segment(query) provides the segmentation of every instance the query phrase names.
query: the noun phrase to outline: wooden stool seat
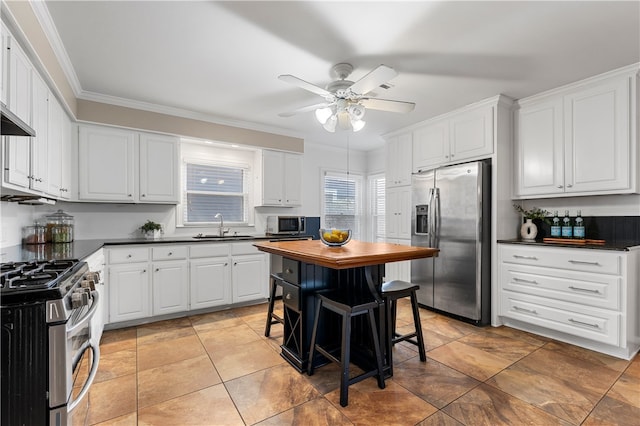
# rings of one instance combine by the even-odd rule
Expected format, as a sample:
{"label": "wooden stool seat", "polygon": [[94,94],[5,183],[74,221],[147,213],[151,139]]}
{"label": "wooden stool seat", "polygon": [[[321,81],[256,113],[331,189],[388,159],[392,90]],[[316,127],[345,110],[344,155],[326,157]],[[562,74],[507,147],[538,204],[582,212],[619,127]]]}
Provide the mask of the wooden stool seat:
{"label": "wooden stool seat", "polygon": [[[387,340],[387,351],[391,352],[393,345],[402,341],[406,341],[417,346],[419,351],[420,360],[426,363],[426,354],[419,313],[419,308],[416,293],[420,286],[405,281],[397,280],[382,283],[381,292],[382,298],[384,299],[386,308],[387,328],[389,331],[389,336]],[[396,332],[397,300],[410,296],[412,308],[415,330],[410,333],[402,335]],[[390,366],[392,372],[393,366]]]}
{"label": "wooden stool seat", "polygon": [[276,314],[274,312],[274,308],[276,293],[278,286],[282,288],[282,277],[280,273],[271,274],[270,281],[270,294],[269,299],[268,312],[265,329],[265,338],[270,336],[271,325],[277,323],[284,324],[284,319]]}
{"label": "wooden stool seat", "polygon": [[[353,304],[346,301],[338,294],[324,293],[317,293],[317,304],[310,346],[308,374],[310,377],[314,372],[314,352],[318,352],[331,361],[337,363],[341,368],[340,393],[340,404],[344,407],[348,405],[348,387],[369,377],[377,376],[379,388],[384,390],[385,386],[381,352],[376,328],[374,310],[378,308],[378,302],[374,301]],[[361,315],[366,315],[370,327],[375,356],[376,368],[351,378],[349,376],[349,366],[351,354],[351,342],[352,318]],[[342,317],[340,357],[335,356],[329,348],[316,343],[317,333],[319,326],[322,308],[338,313]]]}

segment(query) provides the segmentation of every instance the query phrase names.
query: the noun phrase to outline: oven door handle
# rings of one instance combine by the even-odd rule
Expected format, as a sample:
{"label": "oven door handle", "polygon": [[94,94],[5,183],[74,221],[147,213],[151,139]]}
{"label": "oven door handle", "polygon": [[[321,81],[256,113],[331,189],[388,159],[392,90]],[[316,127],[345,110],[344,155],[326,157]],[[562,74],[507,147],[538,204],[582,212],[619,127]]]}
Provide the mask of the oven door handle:
{"label": "oven door handle", "polygon": [[91,385],[94,380],[97,373],[99,364],[100,356],[100,351],[98,346],[90,343],[87,346],[92,350],[93,358],[92,366],[87,379],[76,399],[69,402],[67,411],[69,412],[73,411],[80,402],[87,394]]}
{"label": "oven door handle", "polygon": [[83,327],[85,323],[89,322],[95,313],[98,307],[99,301],[99,292],[95,290],[91,291],[92,299],[93,303],[92,303],[91,307],[82,319],[81,319],[75,324],[66,330],[67,333],[71,333],[78,329]]}

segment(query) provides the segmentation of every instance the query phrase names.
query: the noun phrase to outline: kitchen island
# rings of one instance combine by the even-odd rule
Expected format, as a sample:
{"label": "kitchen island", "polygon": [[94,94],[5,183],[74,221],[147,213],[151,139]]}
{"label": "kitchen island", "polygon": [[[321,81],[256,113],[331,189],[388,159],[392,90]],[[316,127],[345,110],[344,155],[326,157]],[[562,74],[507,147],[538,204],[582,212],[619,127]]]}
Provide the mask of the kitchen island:
{"label": "kitchen island", "polygon": [[[284,312],[284,332],[282,348],[282,356],[295,368],[301,372],[307,371],[309,363],[308,355],[316,305],[315,293],[320,290],[333,289],[343,292],[348,292],[377,300],[380,305],[376,319],[385,372],[389,376],[392,363],[392,353],[387,353],[385,341],[389,338],[385,320],[384,305],[379,293],[383,281],[385,263],[437,256],[439,250],[434,248],[406,246],[388,243],[372,243],[353,240],[341,247],[329,247],[318,240],[301,241],[259,242],[254,244],[259,250],[283,257],[282,277]],[[327,321],[326,327],[319,331],[319,339],[335,340],[339,342],[340,336],[339,323]],[[354,342],[367,346],[369,337],[364,323],[354,325]],[[355,356],[354,362],[366,368],[367,361],[366,357],[359,358]]]}

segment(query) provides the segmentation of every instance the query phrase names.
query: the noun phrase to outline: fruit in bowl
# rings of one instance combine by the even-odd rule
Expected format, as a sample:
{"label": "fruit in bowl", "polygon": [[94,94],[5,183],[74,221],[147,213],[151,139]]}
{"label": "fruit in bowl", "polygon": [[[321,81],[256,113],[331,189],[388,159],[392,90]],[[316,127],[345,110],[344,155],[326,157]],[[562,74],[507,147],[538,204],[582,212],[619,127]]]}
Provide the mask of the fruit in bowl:
{"label": "fruit in bowl", "polygon": [[321,241],[329,246],[341,246],[347,243],[351,238],[351,230],[329,229],[320,229],[319,231]]}

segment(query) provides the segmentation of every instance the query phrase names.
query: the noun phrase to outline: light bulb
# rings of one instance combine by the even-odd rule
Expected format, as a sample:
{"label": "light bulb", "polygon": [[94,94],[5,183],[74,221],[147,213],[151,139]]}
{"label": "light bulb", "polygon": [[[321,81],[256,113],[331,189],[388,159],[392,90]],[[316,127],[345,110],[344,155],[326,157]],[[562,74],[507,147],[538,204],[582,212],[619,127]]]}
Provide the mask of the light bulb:
{"label": "light bulb", "polygon": [[355,132],[357,132],[360,130],[365,127],[366,122],[362,120],[354,120],[351,122],[354,133]]}
{"label": "light bulb", "polygon": [[329,118],[332,114],[332,112],[331,108],[327,107],[323,108],[320,108],[315,111],[315,114],[317,119],[321,124],[325,124]]}
{"label": "light bulb", "polygon": [[336,115],[331,115],[326,121],[323,125],[324,129],[330,132],[335,132],[335,128],[337,123],[337,119]]}

